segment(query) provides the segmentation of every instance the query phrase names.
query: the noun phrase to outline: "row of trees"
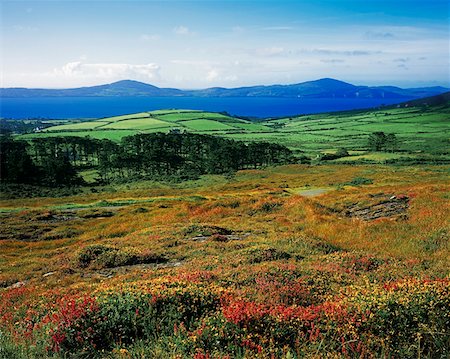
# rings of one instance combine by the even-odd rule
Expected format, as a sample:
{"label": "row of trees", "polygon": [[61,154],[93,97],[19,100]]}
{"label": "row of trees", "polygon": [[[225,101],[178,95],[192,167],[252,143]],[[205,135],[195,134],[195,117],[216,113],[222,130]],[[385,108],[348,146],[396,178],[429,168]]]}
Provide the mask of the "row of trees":
{"label": "row of trees", "polygon": [[192,134],[169,134],[155,133],[153,134],[140,134],[123,138],[120,143],[77,136],[37,138],[30,141],[19,141],[6,136],[1,139],[1,175],[2,181],[18,183],[38,183],[46,185],[69,185],[82,182],[77,171],[92,168],[97,169],[100,181],[107,182],[117,179],[146,178],[153,179],[176,176],[180,178],[189,178],[204,174],[219,174],[233,172],[242,169],[289,163],[293,160],[292,152],[284,146],[272,143],[246,143],[212,136]]}
{"label": "row of trees", "polygon": [[[70,185],[83,183],[77,172],[86,169],[97,169],[99,180],[106,183],[118,179],[138,179],[142,178],[157,179],[168,177],[191,178],[204,174],[219,174],[238,171],[237,170],[289,163],[293,161],[293,153],[286,147],[278,144],[258,142],[245,143],[219,137],[186,133],[182,134],[170,134],[154,133],[152,134],[139,134],[123,138],[120,144],[106,139],[101,140],[88,137],[67,136],[63,137],[42,137],[27,141],[16,140],[8,136],[1,136],[0,150],[1,162],[1,181],[16,183],[36,183],[49,186],[58,185]],[[368,137],[368,146],[373,151],[395,151],[399,145],[395,135],[375,132]],[[335,154],[326,154],[321,156],[320,160],[331,160],[349,155],[345,149],[341,149]]]}
{"label": "row of trees", "polygon": [[49,156],[39,164],[35,162],[30,154],[30,144],[25,141],[17,141],[7,136],[2,136],[0,142],[0,173],[2,182],[37,184],[56,185],[67,185],[78,184],[82,182],[75,169],[66,156]]}

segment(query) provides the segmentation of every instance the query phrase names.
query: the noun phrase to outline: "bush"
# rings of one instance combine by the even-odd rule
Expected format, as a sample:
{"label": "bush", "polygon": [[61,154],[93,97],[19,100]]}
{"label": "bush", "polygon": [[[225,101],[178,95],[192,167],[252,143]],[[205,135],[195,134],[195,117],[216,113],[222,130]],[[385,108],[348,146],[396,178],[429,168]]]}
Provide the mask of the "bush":
{"label": "bush", "polygon": [[194,224],[189,226],[183,230],[183,235],[192,237],[201,236],[224,235],[229,235],[233,233],[233,231],[229,229],[217,226],[197,224]]}
{"label": "bush", "polygon": [[114,216],[115,214],[114,212],[102,209],[94,208],[93,209],[89,209],[81,210],[78,212],[79,217],[87,219],[95,218],[110,217]]}
{"label": "bush", "polygon": [[[52,332],[52,347],[54,351],[61,351],[75,357],[85,356],[90,357],[102,350],[110,350],[117,346],[129,345],[138,340],[143,339],[152,342],[164,336],[174,335],[176,328],[181,326],[187,330],[194,330],[204,316],[217,310],[220,303],[218,295],[208,290],[193,287],[188,289],[179,287],[175,291],[161,292],[156,295],[148,293],[120,292],[110,292],[100,295],[98,299],[85,298],[76,302],[69,300],[59,313],[53,314],[52,319],[56,327]],[[69,316],[71,320],[66,320]]]}
{"label": "bush", "polygon": [[283,206],[283,203],[275,200],[269,200],[265,201],[260,201],[256,203],[254,207],[247,213],[252,216],[258,213],[270,213],[278,209]]}
{"label": "bush", "polygon": [[114,250],[114,248],[98,244],[99,245],[92,245],[84,248],[78,253],[77,258],[77,262],[80,267],[87,267],[93,262],[97,260],[100,256],[104,255],[108,252]]}
{"label": "bush", "polygon": [[251,263],[258,263],[266,261],[272,261],[277,260],[288,259],[292,257],[289,253],[273,248],[269,247],[264,249],[260,248],[251,248],[246,251],[249,257],[248,261]]}
{"label": "bush", "polygon": [[159,263],[168,261],[165,257],[154,253],[146,252],[140,253],[131,248],[119,249],[114,247],[97,244],[98,245],[93,245],[83,248],[78,254],[76,260],[79,267],[84,268],[91,266],[98,268],[110,268],[131,265],[149,263]]}
{"label": "bush", "polygon": [[373,182],[374,181],[368,178],[361,177],[357,177],[348,182],[344,183],[344,185],[356,186],[372,184]]}
{"label": "bush", "polygon": [[335,155],[339,157],[339,158],[344,157],[350,156],[349,155],[348,150],[344,148],[340,148],[337,150]]}

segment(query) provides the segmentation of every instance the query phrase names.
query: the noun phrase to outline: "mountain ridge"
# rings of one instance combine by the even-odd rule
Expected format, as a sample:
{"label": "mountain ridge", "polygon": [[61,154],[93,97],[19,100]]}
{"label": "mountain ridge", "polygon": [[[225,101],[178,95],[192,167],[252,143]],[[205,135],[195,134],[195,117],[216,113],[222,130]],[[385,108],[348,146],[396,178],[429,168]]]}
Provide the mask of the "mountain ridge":
{"label": "mountain ridge", "polygon": [[450,89],[438,86],[406,89],[393,86],[361,86],[330,78],[323,78],[317,80],[285,85],[278,84],[249,86],[233,88],[214,87],[196,90],[184,90],[173,88],[162,88],[149,84],[133,80],[122,80],[108,84],[62,89],[28,88],[20,87],[0,88],[0,97],[9,98],[14,97],[18,98],[37,97],[97,97],[132,96],[177,97],[268,97],[291,98],[397,98],[406,100],[437,95],[448,91]]}

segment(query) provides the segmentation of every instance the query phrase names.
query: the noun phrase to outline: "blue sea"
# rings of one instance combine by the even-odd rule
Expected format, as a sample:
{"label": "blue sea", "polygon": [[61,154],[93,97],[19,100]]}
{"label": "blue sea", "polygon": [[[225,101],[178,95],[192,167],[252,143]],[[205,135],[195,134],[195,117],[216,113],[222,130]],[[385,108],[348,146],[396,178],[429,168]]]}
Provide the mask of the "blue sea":
{"label": "blue sea", "polygon": [[232,115],[263,118],[289,116],[300,114],[311,114],[315,113],[370,108],[402,102],[406,99],[338,99],[334,98],[324,99],[278,98],[265,98],[245,97],[223,98],[173,97],[41,97],[37,98],[0,98],[0,116],[4,118],[19,119],[33,118],[56,119],[98,118],[161,109],[191,109],[218,112],[226,111]]}

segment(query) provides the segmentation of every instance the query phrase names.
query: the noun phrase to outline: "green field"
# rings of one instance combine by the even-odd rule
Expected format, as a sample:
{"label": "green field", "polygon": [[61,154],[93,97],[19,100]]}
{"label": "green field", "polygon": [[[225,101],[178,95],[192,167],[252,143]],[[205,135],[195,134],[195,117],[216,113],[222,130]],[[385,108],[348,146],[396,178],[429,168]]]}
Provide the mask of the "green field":
{"label": "green field", "polygon": [[198,131],[207,131],[228,130],[232,130],[235,128],[231,126],[220,122],[215,120],[202,119],[198,119],[196,120],[184,121],[182,125],[186,126],[191,129]]}
{"label": "green field", "polygon": [[150,118],[144,118],[140,119],[132,119],[119,121],[111,123],[99,128],[106,129],[126,129],[141,130],[157,128],[164,128],[171,127],[171,124],[167,123],[167,122],[156,119]]}
{"label": "green field", "polygon": [[47,137],[70,136],[75,136],[86,137],[88,136],[92,138],[103,139],[109,139],[115,141],[120,141],[124,137],[132,135],[138,133],[133,130],[92,130],[90,131],[72,131],[50,132],[44,132],[37,134],[27,134],[19,136],[22,139],[29,140],[34,138]]}
{"label": "green field", "polygon": [[217,113],[189,110],[161,110],[118,116],[83,122],[76,122],[50,127],[40,133],[29,134],[20,136],[25,139],[45,136],[90,136],[94,138],[106,138],[118,141],[125,136],[138,133],[161,132],[166,133],[174,129],[187,132],[217,135],[245,141],[270,141],[285,145],[298,152],[304,152],[313,157],[321,153],[329,153],[341,148],[356,151],[367,151],[367,138],[372,132],[381,131],[395,134],[399,141],[400,154],[380,154],[368,156],[364,153],[354,157],[350,160],[364,159],[376,161],[408,156],[419,156],[423,154],[447,157],[450,134],[450,102],[445,105],[426,107],[394,108],[375,110],[368,110],[310,115],[253,122]]}

